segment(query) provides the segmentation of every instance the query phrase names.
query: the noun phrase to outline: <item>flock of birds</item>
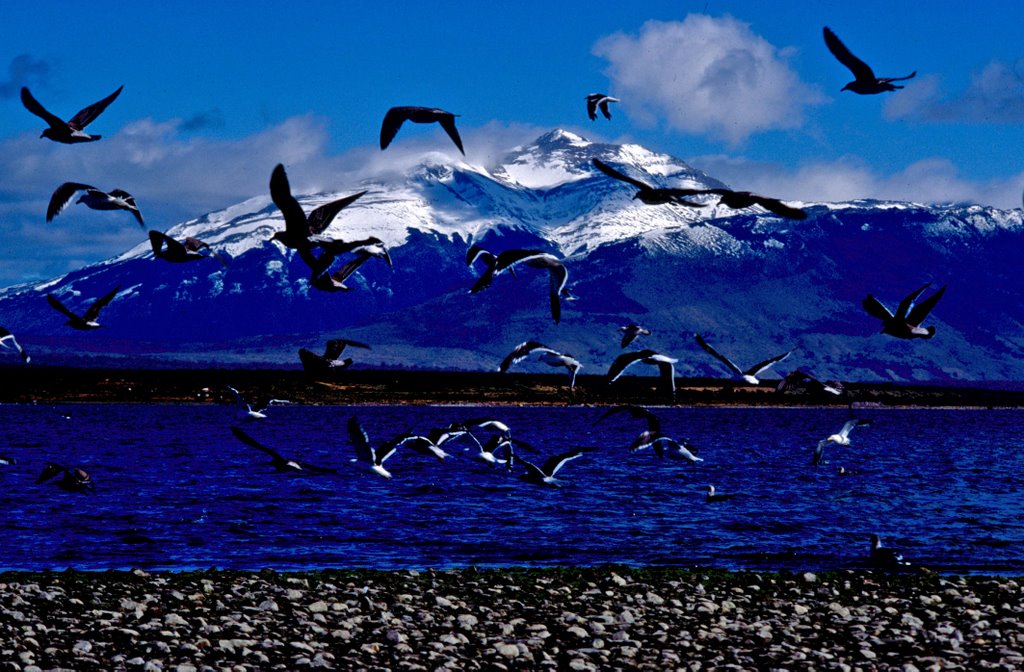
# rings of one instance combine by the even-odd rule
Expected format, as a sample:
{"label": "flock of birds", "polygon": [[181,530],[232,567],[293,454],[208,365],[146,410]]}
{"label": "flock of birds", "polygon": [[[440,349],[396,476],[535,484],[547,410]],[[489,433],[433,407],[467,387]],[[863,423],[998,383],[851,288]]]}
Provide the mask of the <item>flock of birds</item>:
{"label": "flock of birds", "polygon": [[[324,234],[339,213],[367,193],[360,192],[332,201],[306,213],[292,194],[283,164],[271,171],[270,197],[284,217],[285,227],[270,238],[291,250],[310,267],[309,286],[325,292],[349,291],[346,280],[372,257],[394,267],[388,250],[378,237],[347,241]],[[513,470],[520,464],[523,479],[539,484],[558,485],[558,475],[566,464],[594,449],[581,447],[552,456],[539,465],[519,456],[514,449],[534,450],[513,436],[507,425],[493,418],[474,418],[420,435],[405,433],[375,447],[356,416],[348,422],[349,439],[355,450],[354,462],[383,477],[391,478],[383,464],[401,448],[446,459],[445,445],[466,440],[476,447],[478,459]],[[633,199],[650,206],[705,207],[704,197],[718,197],[718,204],[735,209],[760,207],[778,216],[796,220],[806,219],[806,212],[774,198],[721,188],[707,189],[657,188],[633,177],[595,157],[591,163],[601,173],[636,189]],[[560,323],[563,301],[573,301],[565,262],[547,251],[519,249],[492,252],[474,244],[467,252],[466,266],[483,268],[470,293],[484,292],[498,276],[528,268],[548,271],[550,312],[555,323]],[[882,333],[901,339],[932,338],[936,328],[920,326],[945,292],[945,286],[919,302],[929,283],[906,295],[893,312],[871,294],[862,303],[865,312],[882,321]],[[84,130],[121,94],[123,87],[65,120],[50,112],[23,86],[20,99],[27,110],[48,123],[40,136],[64,144],[93,142],[102,138]],[[81,194],[76,202],[97,210],[122,210],[130,213],[145,231],[146,225],[134,198],[121,188],[105,192],[84,183],[66,182],[53,191],[45,218],[50,222]],[[647,425],[630,447],[631,453],[649,448],[659,457],[692,462],[703,461],[689,442],[664,435],[656,415],[638,406],[612,407],[601,419],[625,412]],[[404,123],[438,123],[461,153],[466,153],[452,113],[438,108],[403,106],[389,109],[381,124],[380,147],[384,151],[394,140]],[[827,26],[822,30],[827,48],[855,77],[841,89],[860,94],[876,94],[903,88],[895,83],[916,76],[878,78],[870,67],[854,55]],[[176,240],[157,230],[148,231],[154,257],[174,264],[214,258],[227,267],[228,261],[199,239]],[[647,348],[618,355],[607,372],[608,383],[616,380],[637,362],[657,367],[662,387],[671,395],[675,390],[675,357]],[[517,345],[497,367],[501,373],[535,354],[539,362],[568,370],[570,390],[583,365],[571,355],[531,340]],[[315,372],[339,371],[352,365],[352,358],[341,358],[346,348],[369,349],[369,344],[332,338],[321,355],[304,348],[298,354],[305,369]],[[789,356],[792,350],[743,369],[710,345],[701,334],[694,334],[697,344],[739,379],[756,386],[762,373]],[[67,318],[67,325],[78,330],[99,329],[99,312],[117,296],[119,287],[92,302],[80,316],[49,293],[48,304]],[[290,459],[257,441],[236,424],[231,431],[241,442],[270,456],[276,470],[327,473],[335,470]],[[78,492],[91,490],[92,482],[85,470],[49,464],[37,480],[41,482],[60,476],[59,487]],[[779,392],[796,388],[841,395],[841,384],[821,381],[799,369],[788,374],[778,385]],[[848,446],[851,430],[869,421],[852,418],[841,430],[816,444],[812,463],[823,464],[824,449],[829,445]],[[266,406],[284,400],[271,400],[262,407],[253,407],[233,388],[228,388],[235,398],[237,422],[266,418]],[[593,122],[599,113],[611,121],[610,104],[620,101],[600,92],[586,96],[586,113]],[[636,323],[621,327],[623,349],[652,332]],[[886,565],[904,564],[873,536],[871,557]],[[0,327],[0,347],[15,349],[27,364],[31,359],[10,330]],[[719,493],[709,484],[706,501],[720,503],[736,495]],[[490,433],[482,442],[474,432]]]}

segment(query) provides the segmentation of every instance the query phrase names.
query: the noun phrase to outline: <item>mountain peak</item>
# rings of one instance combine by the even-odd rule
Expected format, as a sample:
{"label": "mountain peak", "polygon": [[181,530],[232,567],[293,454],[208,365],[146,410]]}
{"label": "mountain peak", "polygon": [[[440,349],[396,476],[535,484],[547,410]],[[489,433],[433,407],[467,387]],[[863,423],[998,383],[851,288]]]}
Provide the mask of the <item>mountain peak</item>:
{"label": "mountain peak", "polygon": [[562,129],[556,129],[541,136],[534,141],[533,145],[540,146],[547,146],[554,145],[582,147],[592,144],[589,140],[569,131]]}

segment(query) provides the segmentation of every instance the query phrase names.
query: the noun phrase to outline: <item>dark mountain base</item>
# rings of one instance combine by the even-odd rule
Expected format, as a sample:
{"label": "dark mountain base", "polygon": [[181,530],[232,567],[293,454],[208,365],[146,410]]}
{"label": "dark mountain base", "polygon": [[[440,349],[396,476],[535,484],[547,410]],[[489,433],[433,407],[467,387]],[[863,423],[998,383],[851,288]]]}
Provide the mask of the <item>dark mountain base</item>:
{"label": "dark mountain base", "polygon": [[658,388],[657,378],[630,375],[608,385],[604,376],[579,376],[575,390],[568,389],[566,376],[558,374],[501,374],[489,372],[447,372],[383,370],[351,370],[315,377],[298,370],[235,369],[161,370],[93,369],[51,367],[13,366],[0,369],[0,403],[67,402],[113,402],[132,403],[231,402],[224,385],[234,386],[252,400],[273,397],[306,404],[544,404],[577,405],[590,404],[804,406],[901,406],[989,408],[1002,407],[1024,407],[1024,390],[882,384],[848,384],[844,396],[805,392],[776,393],[774,381],[755,386],[712,379],[678,379],[674,398]]}

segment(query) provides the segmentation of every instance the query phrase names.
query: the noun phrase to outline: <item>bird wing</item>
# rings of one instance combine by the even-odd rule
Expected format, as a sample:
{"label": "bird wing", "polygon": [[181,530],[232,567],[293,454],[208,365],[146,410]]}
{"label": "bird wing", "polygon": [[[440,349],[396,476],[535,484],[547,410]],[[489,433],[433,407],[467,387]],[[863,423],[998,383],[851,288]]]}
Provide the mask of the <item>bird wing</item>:
{"label": "bird wing", "polygon": [[639,180],[630,177],[613,168],[599,159],[595,158],[592,161],[595,167],[608,176],[621,181],[628,183],[641,190],[652,190],[651,186]]}
{"label": "bird wing", "polygon": [[506,372],[511,366],[516,364],[524,359],[534,352],[538,351],[549,352],[554,354],[558,354],[556,351],[536,341],[527,341],[516,346],[503,360],[499,366],[498,371],[502,373]]}
{"label": "bird wing", "polygon": [[862,302],[863,309],[870,315],[883,321],[888,321],[894,318],[892,313],[872,295],[869,294]]}
{"label": "bird wing", "polygon": [[749,375],[756,376],[776,363],[786,359],[792,352],[792,350],[758,363],[748,369],[744,374]]}
{"label": "bird wing", "polygon": [[[168,256],[183,257],[188,253],[185,245],[161,232],[156,230],[149,230],[148,235],[154,255],[157,257]],[[166,252],[162,252],[164,247],[167,248]]]}
{"label": "bird wing", "polygon": [[587,114],[590,120],[593,121],[597,119],[597,106],[600,96],[592,94],[586,97]]}
{"label": "bird wing", "polygon": [[376,464],[374,452],[370,444],[368,435],[356,416],[352,416],[349,420],[348,425],[348,432],[350,441],[355,449],[358,460],[370,464]]}
{"label": "bird wing", "polygon": [[556,324],[560,322],[561,306],[560,299],[562,290],[565,286],[567,282],[568,274],[567,270],[562,263],[554,264],[548,266],[549,272],[549,297],[552,316]]}
{"label": "bird wing", "polygon": [[621,340],[621,348],[625,348],[637,338],[640,332],[631,325],[630,326],[620,327],[620,331],[623,331],[623,336]]}
{"label": "bird wing", "polygon": [[47,298],[49,305],[71,319],[79,319],[77,315],[76,315],[67,308],[52,294],[48,294]]}
{"label": "bird wing", "polygon": [[53,128],[65,128],[67,124],[60,118],[46,110],[32,95],[27,87],[22,87],[21,92],[21,100],[25,108],[32,113],[46,121],[49,126]]}
{"label": "bird wing", "polygon": [[480,245],[475,244],[471,246],[467,252],[466,261],[467,266],[471,266],[475,262],[477,258],[482,258],[489,266],[493,266],[496,262],[496,257],[491,253]]}
{"label": "bird wing", "polygon": [[773,213],[786,218],[793,219],[802,220],[807,218],[807,214],[804,210],[790,206],[777,199],[760,196],[755,194],[751,196],[755,203],[763,207]]}
{"label": "bird wing", "polygon": [[727,366],[733,373],[740,376],[745,375],[736,365],[706,342],[700,334],[695,334],[695,338],[700,347]]}
{"label": "bird wing", "polygon": [[898,307],[895,316],[898,320],[908,320],[909,315],[913,309],[918,298],[931,284],[930,282],[923,285],[902,299]]}
{"label": "bird wing", "polygon": [[367,192],[363,191],[331,202],[320,206],[310,212],[307,218],[307,226],[310,234],[318,234],[324,231],[340,211],[357,200]]}
{"label": "bird wing", "polygon": [[361,265],[367,261],[370,257],[365,255],[361,255],[350,261],[344,265],[336,272],[330,276],[335,281],[340,284],[344,283]]}
{"label": "bird wing", "polygon": [[115,288],[91,304],[83,316],[83,319],[88,322],[96,319],[103,308],[108,305],[120,290],[120,286]]}
{"label": "bird wing", "polygon": [[614,102],[618,102],[617,99],[606,96],[600,100],[598,104],[601,112],[606,119],[611,120],[611,116],[609,108],[609,103]]}
{"label": "bird wing", "polygon": [[829,50],[834,56],[838,60],[852,72],[856,80],[875,82],[877,79],[873,71],[869,66],[854,55],[831,30],[827,26],[823,28],[823,34],[825,42]]}
{"label": "bird wing", "polygon": [[242,396],[238,390],[229,385],[225,385],[225,388],[233,395],[236,406],[240,411],[247,411],[251,410],[250,405]]}
{"label": "bird wing", "polygon": [[455,124],[454,115],[446,115],[439,118],[439,123],[463,155],[465,156],[465,152],[463,146],[460,136]]}
{"label": "bird wing", "polygon": [[30,362],[31,358],[30,357],[19,343],[12,332],[0,326],[0,346],[8,347],[8,343],[14,347],[26,364]]}
{"label": "bird wing", "polygon": [[577,458],[592,449],[585,448],[577,448],[554,456],[545,461],[542,469],[548,476],[553,477],[567,462]]}
{"label": "bird wing", "polygon": [[548,476],[541,468],[526,460],[519,458],[516,462],[522,463],[526,468],[530,476],[537,480],[542,480]]}
{"label": "bird wing", "polygon": [[945,285],[929,297],[914,306],[907,316],[907,323],[913,326],[919,326],[932,310],[944,293],[946,287]]}
{"label": "bird wing", "polygon": [[609,382],[614,382],[624,371],[624,370],[633,364],[647,357],[657,353],[652,350],[642,350],[634,352],[624,353],[618,356],[613,362],[608,372]]}
{"label": "bird wing", "polygon": [[847,438],[852,429],[858,426],[869,426],[873,424],[873,421],[866,419],[851,419],[845,423],[839,433],[843,438]]}
{"label": "bird wing", "polygon": [[272,200],[282,213],[288,235],[299,237],[308,237],[310,232],[306,216],[301,206],[291,193],[289,181],[283,164],[278,164],[273,170],[270,181],[270,192]]}
{"label": "bird wing", "polygon": [[213,251],[208,244],[194,237],[189,236],[185,238],[184,243],[181,243],[185,250],[191,252],[197,252],[202,249],[208,249],[212,254]]}
{"label": "bird wing", "polygon": [[391,107],[386,114],[382,123],[380,135],[380,147],[382,151],[387,148],[394,138],[404,122],[408,117],[406,108],[402,107]]}
{"label": "bird wing", "polygon": [[676,387],[675,383],[674,360],[666,359],[656,361],[657,363],[660,377],[664,379],[670,390],[674,394]]}
{"label": "bird wing", "polygon": [[524,249],[513,249],[504,251],[497,255],[495,268],[496,272],[500,272],[510,268],[516,264],[538,259],[549,258],[557,261],[551,253],[542,250]]}
{"label": "bird wing", "polygon": [[276,461],[286,461],[278,452],[264,445],[257,441],[240,428],[234,426],[230,428],[232,433],[238,440],[251,447],[261,451],[271,456]]}
{"label": "bird wing", "polygon": [[654,413],[645,408],[639,406],[628,404],[612,407],[597,420],[602,420],[614,414],[626,412],[636,419],[642,419],[646,421],[648,430],[656,433],[660,433],[660,421]]}
{"label": "bird wing", "polygon": [[84,108],[68,121],[68,126],[79,130],[83,129],[100,115],[119,95],[123,88],[122,84],[118,89],[108,96],[99,101]]}
{"label": "bird wing", "polygon": [[326,344],[325,357],[329,359],[337,359],[346,347],[355,347],[367,349],[372,349],[369,345],[364,343],[345,339],[330,339]]}
{"label": "bird wing", "polygon": [[53,218],[65,209],[78,191],[96,190],[94,187],[80,183],[67,182],[59,186],[53,193],[47,208],[46,221],[51,222]]}

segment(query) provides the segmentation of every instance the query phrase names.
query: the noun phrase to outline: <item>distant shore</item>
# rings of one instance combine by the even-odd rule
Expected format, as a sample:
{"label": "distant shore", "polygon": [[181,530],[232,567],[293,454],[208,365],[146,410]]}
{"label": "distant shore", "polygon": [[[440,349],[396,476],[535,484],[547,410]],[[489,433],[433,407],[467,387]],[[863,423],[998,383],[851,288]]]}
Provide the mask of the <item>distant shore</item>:
{"label": "distant shore", "polygon": [[595,568],[422,571],[332,570],[296,573],[217,571],[172,573],[120,572],[0,573],[0,650],[11,669],[138,670],[298,670],[302,669],[485,670],[847,669],[872,670],[988,669],[1017,670],[1024,668],[1024,602],[1018,581],[999,577],[947,577],[930,574],[893,575],[862,571],[769,574],[696,570],[601,567]]}
{"label": "distant shore", "polygon": [[0,368],[0,403],[81,402],[154,403],[223,402],[229,399],[224,385],[234,386],[248,396],[281,398],[295,403],[327,405],[402,404],[608,405],[628,403],[658,406],[776,406],[1024,408],[1024,390],[873,383],[847,383],[843,396],[806,392],[776,393],[774,380],[757,386],[712,379],[678,379],[674,398],[658,388],[654,377],[626,376],[610,385],[603,376],[579,376],[575,391],[568,388],[565,375],[481,372],[447,372],[356,369],[318,377],[293,369],[180,369],[152,370],[11,366]]}

